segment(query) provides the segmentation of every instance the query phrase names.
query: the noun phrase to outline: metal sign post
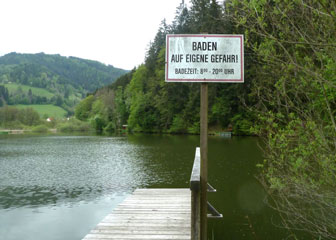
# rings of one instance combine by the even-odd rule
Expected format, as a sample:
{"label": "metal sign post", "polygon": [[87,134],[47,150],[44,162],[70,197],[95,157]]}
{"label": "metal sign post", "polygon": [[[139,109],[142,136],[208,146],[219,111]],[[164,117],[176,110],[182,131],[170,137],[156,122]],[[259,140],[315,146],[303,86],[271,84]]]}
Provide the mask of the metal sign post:
{"label": "metal sign post", "polygon": [[238,35],[198,34],[194,35],[188,34],[181,34],[175,35],[166,35],[166,63],[165,68],[166,72],[165,79],[166,82],[201,82],[200,130],[200,154],[201,158],[200,185],[200,236],[202,240],[207,240],[207,226],[208,208],[217,215],[210,216],[220,217],[221,215],[207,202],[208,180],[208,82],[227,82],[244,83],[244,60],[243,35]]}

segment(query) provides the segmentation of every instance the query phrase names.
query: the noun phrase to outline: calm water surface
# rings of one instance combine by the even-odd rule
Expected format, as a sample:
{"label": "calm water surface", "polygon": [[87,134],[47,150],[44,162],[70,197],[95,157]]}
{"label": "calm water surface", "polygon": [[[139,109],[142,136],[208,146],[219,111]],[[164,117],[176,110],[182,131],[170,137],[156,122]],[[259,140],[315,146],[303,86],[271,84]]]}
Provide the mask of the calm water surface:
{"label": "calm water surface", "polygon": [[[0,136],[0,239],[7,240],[67,240],[81,239],[120,202],[136,188],[167,187],[188,187],[195,149],[199,144],[199,136],[172,136],[132,135],[121,137],[87,136]],[[217,189],[217,193],[209,193],[209,200],[225,216],[221,220],[209,219],[209,239],[286,239],[287,233],[277,227],[278,217],[264,202],[266,195],[254,177],[257,172],[255,165],[263,159],[257,145],[257,138],[235,138],[229,139],[209,137],[209,181]]]}

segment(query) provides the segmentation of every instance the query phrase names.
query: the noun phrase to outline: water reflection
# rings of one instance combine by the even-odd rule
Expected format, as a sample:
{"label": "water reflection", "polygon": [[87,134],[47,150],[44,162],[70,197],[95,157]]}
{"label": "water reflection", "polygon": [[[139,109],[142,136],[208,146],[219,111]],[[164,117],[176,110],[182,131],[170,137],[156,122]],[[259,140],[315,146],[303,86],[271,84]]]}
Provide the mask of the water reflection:
{"label": "water reflection", "polygon": [[[130,135],[125,137],[81,136],[12,136],[0,137],[0,227],[0,239],[52,239],[56,240],[67,239],[80,239],[119,203],[128,194],[137,188],[150,187],[189,187],[189,180],[196,147],[199,146],[199,136]],[[264,204],[265,193],[255,178],[256,164],[262,157],[257,145],[257,138],[236,138],[228,139],[209,137],[209,181],[217,189],[217,193],[209,194],[209,200],[225,217],[220,220],[209,220],[209,238],[220,239],[283,239],[287,234],[282,230],[275,227],[272,222],[277,223],[277,215]],[[54,234],[42,234],[40,228]],[[29,219],[29,225],[26,220],[17,221],[17,219]]]}
{"label": "water reflection", "polygon": [[239,187],[237,195],[237,200],[240,208],[250,214],[256,214],[260,213],[265,206],[264,201],[266,197],[266,194],[263,188],[257,183],[253,181],[249,181],[249,182],[244,183]]}
{"label": "water reflection", "polygon": [[49,188],[36,186],[34,187],[6,187],[0,190],[0,208],[4,209],[20,207],[24,206],[29,207],[36,207],[46,205],[52,205],[56,206],[57,204],[84,201],[88,202],[95,199],[96,197],[100,195],[102,191],[101,188],[96,189],[88,188],[77,188],[73,189],[67,188]]}
{"label": "water reflection", "polygon": [[0,171],[0,207],[4,208],[26,206],[33,206],[53,204],[66,201],[89,201],[103,194],[109,194],[119,192],[129,192],[138,187],[143,187],[157,181],[156,177],[152,175],[144,162],[143,148],[133,144],[129,144],[126,138],[79,137],[67,136],[50,136],[48,137],[33,137],[5,139],[0,139],[1,152]]}

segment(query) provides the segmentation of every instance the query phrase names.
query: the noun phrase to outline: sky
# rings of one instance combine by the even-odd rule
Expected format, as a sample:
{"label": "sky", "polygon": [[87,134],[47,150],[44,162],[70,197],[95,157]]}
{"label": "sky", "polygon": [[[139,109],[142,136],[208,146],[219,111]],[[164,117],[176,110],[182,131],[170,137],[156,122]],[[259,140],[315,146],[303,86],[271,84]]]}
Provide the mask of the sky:
{"label": "sky", "polygon": [[171,23],[175,15],[176,9],[182,1],[177,0],[65,0],[0,0],[0,57],[10,52],[27,53],[34,53],[59,54],[63,56],[73,56],[81,58],[95,60],[120,68],[129,70],[143,63],[148,44],[153,40],[162,20],[166,19],[167,23]]}

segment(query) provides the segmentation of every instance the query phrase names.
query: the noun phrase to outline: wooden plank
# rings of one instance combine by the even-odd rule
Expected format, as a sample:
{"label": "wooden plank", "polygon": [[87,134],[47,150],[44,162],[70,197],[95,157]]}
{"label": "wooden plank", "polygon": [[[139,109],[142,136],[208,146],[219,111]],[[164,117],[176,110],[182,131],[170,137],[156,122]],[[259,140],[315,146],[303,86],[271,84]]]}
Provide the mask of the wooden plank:
{"label": "wooden plank", "polygon": [[169,203],[170,202],[162,202],[154,200],[152,201],[154,202],[144,202],[140,201],[128,202],[124,202],[118,205],[121,206],[126,206],[124,207],[131,206],[140,206],[138,205],[145,206],[175,206],[177,207],[182,205],[183,206],[190,206],[190,199],[189,202],[181,202],[177,203],[173,201]]}
{"label": "wooden plank", "polygon": [[122,240],[123,239],[144,239],[144,240],[148,239],[148,240],[152,239],[171,240],[190,240],[190,237],[186,235],[176,235],[178,236],[170,235],[133,235],[135,234],[129,235],[121,235],[101,234],[89,234],[83,239],[118,239]]}
{"label": "wooden plank", "polygon": [[[177,213],[177,214],[168,213],[164,214],[131,214],[120,214],[114,213],[116,214],[111,214],[107,215],[104,219],[144,219],[174,219],[178,220],[183,219],[183,220],[188,216],[184,216],[184,214]],[[191,214],[186,213],[189,215]]]}
{"label": "wooden plank", "polygon": [[164,223],[152,223],[140,222],[136,223],[132,222],[102,222],[97,225],[102,226],[111,226],[109,227],[116,226],[123,226],[135,228],[140,228],[150,226],[154,228],[155,227],[165,227],[168,225],[177,229],[180,228],[188,228],[189,226],[189,224],[188,223],[184,224],[176,223],[168,223],[170,224]]}
{"label": "wooden plank", "polygon": [[191,210],[186,208],[184,209],[162,209],[144,208],[131,208],[133,209],[127,208],[121,208],[117,207],[116,206],[115,211],[121,213],[121,212],[125,213],[127,212],[129,213],[133,211],[135,212],[154,213],[152,212],[163,213],[181,213],[179,212],[185,213],[189,213],[190,211]]}
{"label": "wooden plank", "polygon": [[189,189],[136,189],[133,193],[114,209],[112,213],[106,216],[84,239],[88,240],[98,239],[96,240],[109,239],[132,240],[137,239],[141,240],[146,239],[156,239],[167,240],[171,239],[178,240],[190,240],[191,212],[191,194]]}
{"label": "wooden plank", "polygon": [[[170,234],[177,235],[188,235],[189,233],[188,229],[186,228],[187,229],[176,231],[178,230],[135,230],[131,231],[132,234],[141,235],[156,235],[154,234],[161,235],[172,235]],[[113,230],[107,229],[96,229],[98,230],[93,230],[92,229],[91,234],[130,234],[129,231],[129,229],[124,230],[120,229],[111,229]]]}
{"label": "wooden plank", "polygon": [[135,227],[125,226],[120,226],[100,225],[100,224],[93,230],[103,229],[112,231],[116,230],[120,230],[129,232],[138,231],[182,231],[180,232],[188,231],[189,233],[190,227],[185,227],[181,226],[177,228],[178,227],[172,226],[168,226],[170,227],[164,226],[155,226],[155,228],[152,226]]}
{"label": "wooden plank", "polygon": [[141,223],[140,224],[144,223],[149,225],[152,224],[152,225],[159,224],[167,224],[171,223],[172,225],[174,224],[178,224],[182,225],[186,222],[185,221],[184,219],[178,219],[180,220],[174,219],[143,219],[145,218],[137,219],[113,219],[106,218],[100,222],[103,223],[115,223],[120,224],[118,223],[126,224],[131,223],[137,224]]}

